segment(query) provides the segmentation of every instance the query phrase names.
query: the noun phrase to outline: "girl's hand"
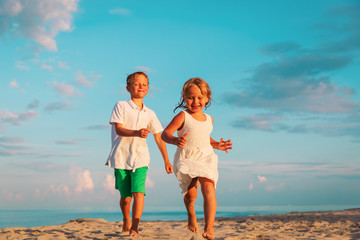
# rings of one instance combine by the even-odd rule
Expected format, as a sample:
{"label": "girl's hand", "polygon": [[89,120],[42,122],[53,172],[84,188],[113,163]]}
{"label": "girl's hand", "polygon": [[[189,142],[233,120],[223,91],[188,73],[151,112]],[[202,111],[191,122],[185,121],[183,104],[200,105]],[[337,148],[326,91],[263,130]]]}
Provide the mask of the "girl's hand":
{"label": "girl's hand", "polygon": [[226,141],[223,140],[223,138],[221,138],[219,144],[218,149],[226,152],[227,153],[229,152],[226,150],[231,149],[232,149],[232,143],[230,139]]}
{"label": "girl's hand", "polygon": [[183,148],[187,140],[186,138],[188,134],[187,132],[186,134],[182,136],[177,138],[176,141],[176,145],[181,148]]}

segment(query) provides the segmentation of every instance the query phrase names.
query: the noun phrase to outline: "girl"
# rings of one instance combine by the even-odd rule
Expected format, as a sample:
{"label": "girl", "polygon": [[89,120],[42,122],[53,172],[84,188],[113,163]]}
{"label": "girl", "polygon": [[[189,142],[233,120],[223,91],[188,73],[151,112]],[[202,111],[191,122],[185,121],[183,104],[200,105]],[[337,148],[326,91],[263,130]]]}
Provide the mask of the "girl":
{"label": "girl", "polygon": [[[211,102],[211,91],[208,84],[202,78],[191,78],[183,86],[181,101],[174,111],[179,108],[186,108],[175,116],[171,122],[162,133],[162,139],[166,142],[178,146],[174,158],[174,172],[180,184],[184,197],[184,201],[188,216],[188,229],[193,232],[198,232],[195,210],[195,200],[197,196],[197,187],[200,185],[204,200],[205,227],[202,236],[207,239],[214,239],[213,228],[216,212],[217,204],[215,192],[216,185],[218,178],[217,163],[218,165],[218,158],[213,148],[227,152],[232,148],[231,140],[225,141],[221,138],[220,142],[213,140],[210,136],[213,126],[213,119],[210,115],[203,113],[203,109],[208,107]],[[176,130],[179,137],[172,136]]]}

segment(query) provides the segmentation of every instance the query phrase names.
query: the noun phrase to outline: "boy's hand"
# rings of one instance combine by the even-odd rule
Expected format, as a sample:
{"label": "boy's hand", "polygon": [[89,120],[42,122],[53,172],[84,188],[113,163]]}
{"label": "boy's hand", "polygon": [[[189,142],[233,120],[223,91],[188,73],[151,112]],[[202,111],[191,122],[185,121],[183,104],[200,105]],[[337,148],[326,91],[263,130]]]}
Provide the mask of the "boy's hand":
{"label": "boy's hand", "polygon": [[167,163],[165,163],[165,169],[167,173],[168,174],[173,173],[173,167],[171,163],[169,162]]}
{"label": "boy's hand", "polygon": [[177,138],[176,141],[176,145],[181,148],[183,148],[187,140],[186,138],[189,133],[186,133],[186,134],[182,136]]}
{"label": "boy's hand", "polygon": [[138,130],[138,133],[139,137],[143,138],[147,138],[148,134],[148,133],[151,131],[145,128],[141,128],[143,129]]}
{"label": "boy's hand", "polygon": [[221,138],[219,144],[218,149],[226,152],[227,153],[229,152],[226,150],[231,149],[232,149],[232,144],[230,139],[226,141],[223,140],[223,138]]}

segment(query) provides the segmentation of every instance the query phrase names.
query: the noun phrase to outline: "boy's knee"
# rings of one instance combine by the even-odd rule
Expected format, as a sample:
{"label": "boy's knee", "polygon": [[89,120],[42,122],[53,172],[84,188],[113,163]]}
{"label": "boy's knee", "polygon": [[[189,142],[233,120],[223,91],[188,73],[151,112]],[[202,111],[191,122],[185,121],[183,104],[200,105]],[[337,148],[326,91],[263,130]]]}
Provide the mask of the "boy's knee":
{"label": "boy's knee", "polygon": [[134,192],[132,193],[134,198],[144,198],[144,193],[136,192]]}
{"label": "boy's knee", "polygon": [[122,202],[120,203],[127,204],[131,204],[132,198],[131,197],[125,198],[121,197],[120,201]]}

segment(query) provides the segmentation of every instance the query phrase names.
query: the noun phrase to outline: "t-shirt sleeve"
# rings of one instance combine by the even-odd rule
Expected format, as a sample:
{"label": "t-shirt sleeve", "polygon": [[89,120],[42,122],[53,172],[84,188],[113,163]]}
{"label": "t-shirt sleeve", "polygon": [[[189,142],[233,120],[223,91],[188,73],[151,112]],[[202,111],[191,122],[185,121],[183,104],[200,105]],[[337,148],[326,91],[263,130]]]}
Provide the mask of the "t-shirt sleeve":
{"label": "t-shirt sleeve", "polygon": [[163,131],[163,128],[155,113],[153,111],[152,114],[150,122],[148,128],[152,134],[161,133],[159,132]]}
{"label": "t-shirt sleeve", "polygon": [[110,124],[119,123],[123,124],[124,122],[124,108],[121,104],[120,102],[117,102],[114,107],[110,118]]}

